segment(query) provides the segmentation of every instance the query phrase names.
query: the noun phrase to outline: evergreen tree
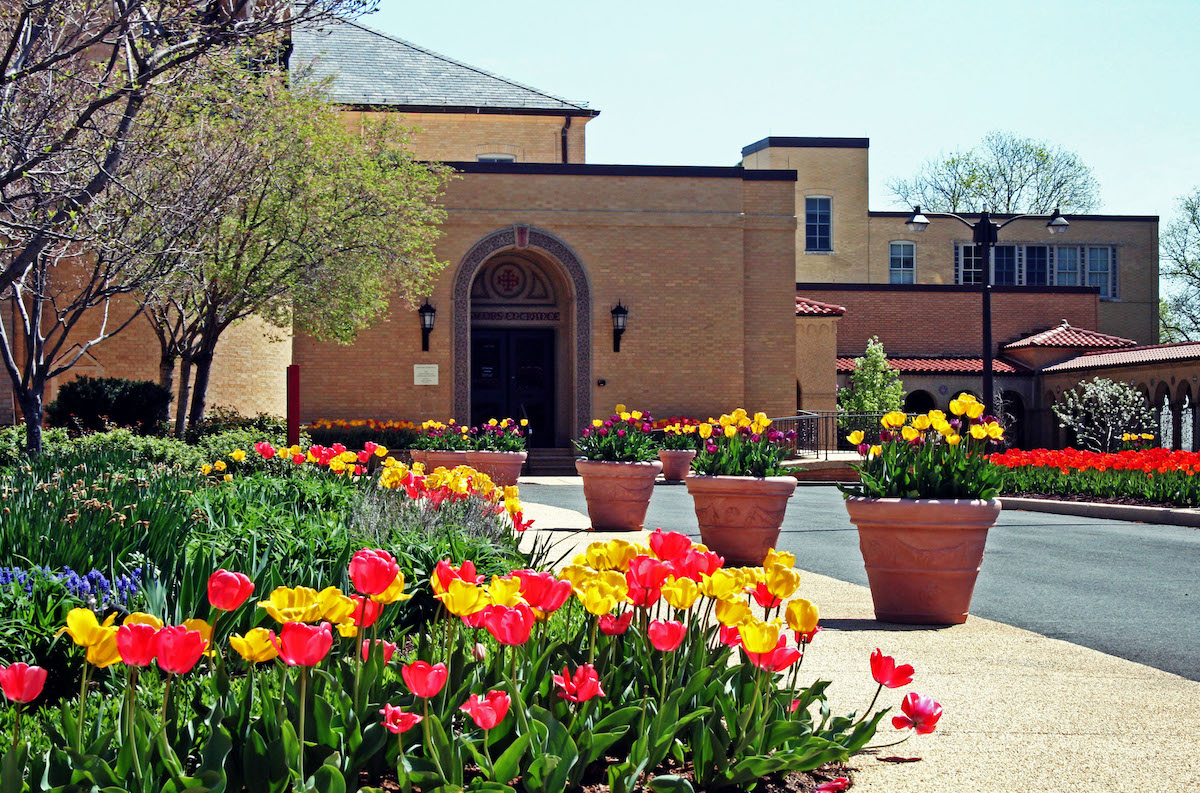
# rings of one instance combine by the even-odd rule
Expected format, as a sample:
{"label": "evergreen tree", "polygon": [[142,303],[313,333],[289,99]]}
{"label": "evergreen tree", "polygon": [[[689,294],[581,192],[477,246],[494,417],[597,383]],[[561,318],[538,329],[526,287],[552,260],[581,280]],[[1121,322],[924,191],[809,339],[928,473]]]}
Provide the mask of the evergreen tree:
{"label": "evergreen tree", "polygon": [[905,392],[898,372],[890,367],[883,345],[876,336],[868,341],[867,350],[862,357],[855,359],[855,370],[849,375],[850,386],[838,390],[837,402],[840,410],[849,413],[865,413],[884,412],[901,409],[905,398]]}

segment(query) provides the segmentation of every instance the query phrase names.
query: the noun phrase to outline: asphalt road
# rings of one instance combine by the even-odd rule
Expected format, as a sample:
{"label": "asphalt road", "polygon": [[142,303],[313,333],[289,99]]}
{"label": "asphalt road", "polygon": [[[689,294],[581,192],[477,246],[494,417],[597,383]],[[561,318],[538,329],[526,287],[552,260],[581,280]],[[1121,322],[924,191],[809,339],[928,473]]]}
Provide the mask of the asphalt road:
{"label": "asphalt road", "polygon": [[[990,533],[972,604],[972,614],[1078,644],[1200,681],[1200,529],[1005,510]],[[796,554],[799,568],[865,586],[867,581],[854,526],[848,520],[840,494],[831,486],[800,486],[789,505],[778,546]],[[658,485],[651,502],[646,524],[699,536],[691,499],[683,485]],[[530,501],[587,512],[581,485],[521,485],[521,497]]]}

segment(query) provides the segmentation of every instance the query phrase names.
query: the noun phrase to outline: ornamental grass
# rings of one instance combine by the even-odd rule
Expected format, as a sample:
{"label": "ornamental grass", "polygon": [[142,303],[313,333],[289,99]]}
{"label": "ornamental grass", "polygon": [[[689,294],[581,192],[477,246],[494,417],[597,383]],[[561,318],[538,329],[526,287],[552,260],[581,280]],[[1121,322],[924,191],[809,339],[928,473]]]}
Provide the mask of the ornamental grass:
{"label": "ornamental grass", "polygon": [[[771,551],[760,567],[728,568],[717,555],[683,535],[656,531],[646,547],[619,540],[592,544],[558,575],[526,568],[485,581],[472,562],[440,561],[428,580],[440,603],[439,619],[422,631],[383,635],[384,614],[409,608],[409,585],[393,555],[365,547],[348,562],[345,588],[284,586],[262,593],[239,571],[216,570],[207,578],[205,607],[184,620],[73,609],[61,630],[86,660],[76,702],[35,710],[45,676],[27,661],[0,668],[0,684],[15,714],[4,766],[6,787],[18,791],[85,789],[148,791],[327,791],[392,789],[554,792],[602,783],[614,793],[649,787],[655,790],[747,790],[765,776],[814,769],[867,748],[889,708],[875,709],[881,693],[910,685],[915,670],[876,650],[870,664],[877,695],[863,712],[832,716],[825,695],[827,681],[801,685],[801,665],[819,630],[817,607],[796,595],[801,582],[792,555]],[[942,709],[931,697],[908,693],[890,722],[901,740],[935,730]],[[261,624],[234,630],[249,613]]]}

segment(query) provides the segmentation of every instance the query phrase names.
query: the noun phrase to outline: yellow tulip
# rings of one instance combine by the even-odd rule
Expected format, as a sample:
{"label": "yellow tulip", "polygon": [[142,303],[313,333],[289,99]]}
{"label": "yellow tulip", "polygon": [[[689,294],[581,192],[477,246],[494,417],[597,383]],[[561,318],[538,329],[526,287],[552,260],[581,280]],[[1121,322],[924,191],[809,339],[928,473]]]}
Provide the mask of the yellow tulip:
{"label": "yellow tulip", "polygon": [[66,620],[66,626],[57,633],[67,632],[78,646],[92,647],[105,640],[108,635],[108,630],[113,624],[116,617],[115,613],[109,615],[103,623],[98,622],[95,613],[89,609],[83,608],[74,608],[68,614]]}
{"label": "yellow tulip", "polygon": [[700,590],[707,597],[720,601],[732,598],[741,588],[740,578],[726,569],[717,569],[710,575],[701,575]]}
{"label": "yellow tulip", "polygon": [[986,426],[986,430],[989,438],[996,439],[1002,438],[1004,433],[1003,428],[998,424],[993,422]]}
{"label": "yellow tulip", "polygon": [[744,599],[723,599],[716,602],[715,613],[717,620],[727,627],[738,624],[750,617],[750,606]]}
{"label": "yellow tulip", "polygon": [[912,424],[913,429],[923,432],[929,429],[932,423],[930,417],[922,415],[921,416],[917,416],[913,419]]}
{"label": "yellow tulip", "polygon": [[494,427],[498,426],[499,422],[496,418],[492,418],[488,420],[488,425]]}
{"label": "yellow tulip", "polygon": [[930,410],[927,415],[931,422],[935,422],[941,420],[945,420],[946,416],[945,412],[940,410]]}
{"label": "yellow tulip", "polygon": [[957,416],[963,415],[966,411],[967,405],[960,399],[954,399],[950,401],[949,406],[951,413]]}
{"label": "yellow tulip", "polygon": [[764,428],[768,427],[772,423],[765,413],[759,412],[754,414],[754,422]]}
{"label": "yellow tulip", "polygon": [[273,632],[261,627],[250,629],[244,637],[238,634],[231,635],[229,641],[232,648],[246,661],[252,663],[261,663],[273,660],[278,656],[278,652],[271,640]]}
{"label": "yellow tulip", "polygon": [[266,611],[272,618],[281,623],[292,622],[312,622],[321,619],[325,607],[318,600],[317,590],[306,587],[291,588],[280,586],[275,589],[266,600],[259,600],[258,607]]}
{"label": "yellow tulip", "polygon": [[743,567],[739,568],[735,568],[736,573],[740,576],[743,587],[754,588],[757,584],[766,582],[765,570],[761,567]]}
{"label": "yellow tulip", "polygon": [[213,469],[218,472],[222,472],[226,470],[227,466],[224,461],[218,460],[213,465]]}
{"label": "yellow tulip", "polygon": [[459,579],[452,579],[448,587],[447,591],[437,596],[450,613],[460,617],[468,616],[477,612],[487,605],[487,598],[484,590],[472,583],[465,582]]}
{"label": "yellow tulip", "polygon": [[703,440],[711,437],[713,430],[713,425],[706,423],[699,425],[697,432]]}
{"label": "yellow tulip", "polygon": [[181,625],[189,631],[195,631],[200,633],[202,639],[206,642],[211,642],[213,631],[213,626],[204,620],[196,618],[192,618],[184,621]]}
{"label": "yellow tulip", "polygon": [[589,586],[582,592],[581,600],[586,611],[596,616],[600,616],[611,613],[618,603],[617,598],[605,587],[593,584]]}
{"label": "yellow tulip", "polygon": [[987,431],[983,426],[975,424],[971,426],[969,431],[971,436],[976,439],[983,439],[988,437]]}
{"label": "yellow tulip", "polygon": [[357,637],[359,632],[356,624],[352,619],[345,622],[337,623],[335,627],[342,638],[353,638]]}
{"label": "yellow tulip", "polygon": [[907,417],[903,412],[897,411],[893,411],[884,415],[881,419],[881,425],[887,429],[893,429],[901,427],[905,424]]}
{"label": "yellow tulip", "polygon": [[768,653],[776,648],[780,634],[780,625],[774,622],[769,623],[754,619],[749,619],[739,625],[739,632],[746,650],[755,653]]}
{"label": "yellow tulip", "polygon": [[351,598],[343,595],[336,587],[329,587],[319,593],[318,597],[322,610],[319,619],[335,624],[348,621],[359,609],[358,604]]}
{"label": "yellow tulip", "polygon": [[901,434],[904,440],[911,442],[920,437],[920,433],[913,426],[904,426],[901,430]]}
{"label": "yellow tulip", "polygon": [[228,473],[223,476],[223,481],[227,482],[231,482],[233,479],[233,475]]}
{"label": "yellow tulip", "polygon": [[491,604],[513,607],[525,602],[520,593],[521,587],[521,582],[519,578],[503,579],[494,574],[487,588],[487,596]]}
{"label": "yellow tulip", "polygon": [[603,426],[603,422],[602,420],[597,418],[592,420],[593,427],[599,428],[599,427]]}
{"label": "yellow tulip", "polygon": [[142,612],[132,612],[122,622],[123,625],[146,624],[151,626],[157,630],[163,628],[163,622],[158,618],[152,615]]}
{"label": "yellow tulip", "polygon": [[630,412],[630,416],[635,420],[641,420],[643,416],[643,412],[636,410]]}
{"label": "yellow tulip", "polygon": [[865,441],[865,433],[861,430],[855,430],[846,436],[846,440],[852,445],[857,446]]}
{"label": "yellow tulip", "polygon": [[882,446],[878,445],[873,445],[869,448],[867,456],[869,460],[882,455]]}
{"label": "yellow tulip", "polygon": [[631,414],[628,412],[623,412],[618,415],[622,421],[629,421],[631,418]]}
{"label": "yellow tulip", "polygon": [[724,428],[724,434],[726,438],[732,438],[737,435],[738,429],[735,425],[729,425]]}
{"label": "yellow tulip", "polygon": [[819,612],[818,607],[807,599],[800,598],[792,601],[788,604],[785,615],[788,626],[793,630],[804,633],[810,632],[817,626],[819,619]]}
{"label": "yellow tulip", "polygon": [[950,445],[955,446],[959,445],[962,439],[960,435],[956,433],[952,433],[946,436],[946,440]]}
{"label": "yellow tulip", "polygon": [[614,409],[614,412],[619,415],[620,414],[626,412],[626,406],[623,404],[617,404]]}
{"label": "yellow tulip", "polygon": [[1155,436],[1150,433],[1141,433],[1139,437],[1143,440],[1153,440]]}
{"label": "yellow tulip", "polygon": [[611,595],[621,602],[627,599],[629,591],[629,585],[625,575],[616,571],[601,571],[592,577],[591,582],[601,587],[606,593]]}
{"label": "yellow tulip", "polygon": [[246,456],[246,452],[241,449],[235,449],[230,455],[233,460],[237,462],[241,462],[245,460]]}
{"label": "yellow tulip", "polygon": [[766,555],[763,564],[764,569],[774,565],[782,565],[790,568],[795,566],[795,554],[788,552],[781,552],[774,548],[770,548]]}
{"label": "yellow tulip", "polygon": [[412,598],[413,594],[405,594],[406,579],[403,572],[398,572],[397,577],[385,591],[376,595],[372,595],[371,599],[378,603],[387,604],[408,600]]}
{"label": "yellow tulip", "polygon": [[792,568],[777,564],[765,569],[766,584],[768,591],[777,598],[784,599],[791,597],[799,587],[801,574]]}
{"label": "yellow tulip", "polygon": [[700,589],[696,582],[689,578],[671,578],[661,588],[662,596],[673,608],[685,610],[691,607],[700,594]]}
{"label": "yellow tulip", "polygon": [[200,466],[200,472],[205,476],[209,475],[212,471],[212,466],[206,463]]}
{"label": "yellow tulip", "polygon": [[87,662],[99,668],[106,668],[120,662],[121,658],[116,640],[117,628],[113,626],[100,628],[101,634],[98,641],[88,647],[86,655]]}
{"label": "yellow tulip", "polygon": [[971,419],[977,419],[984,413],[985,407],[982,403],[977,402],[973,402],[967,406],[966,414]]}
{"label": "yellow tulip", "polygon": [[559,577],[570,582],[576,594],[582,593],[584,586],[595,576],[595,572],[582,565],[577,564],[573,564],[564,567],[559,573]]}

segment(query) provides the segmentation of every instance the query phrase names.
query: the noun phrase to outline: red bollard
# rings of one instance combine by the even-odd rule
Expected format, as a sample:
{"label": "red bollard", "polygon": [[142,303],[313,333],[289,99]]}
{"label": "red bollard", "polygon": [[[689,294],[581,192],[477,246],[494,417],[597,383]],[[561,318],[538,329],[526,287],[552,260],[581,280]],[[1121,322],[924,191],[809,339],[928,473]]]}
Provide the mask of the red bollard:
{"label": "red bollard", "polygon": [[287,432],[287,441],[289,446],[298,444],[300,436],[300,365],[293,364],[288,366],[286,371],[287,391],[287,412],[286,416]]}

